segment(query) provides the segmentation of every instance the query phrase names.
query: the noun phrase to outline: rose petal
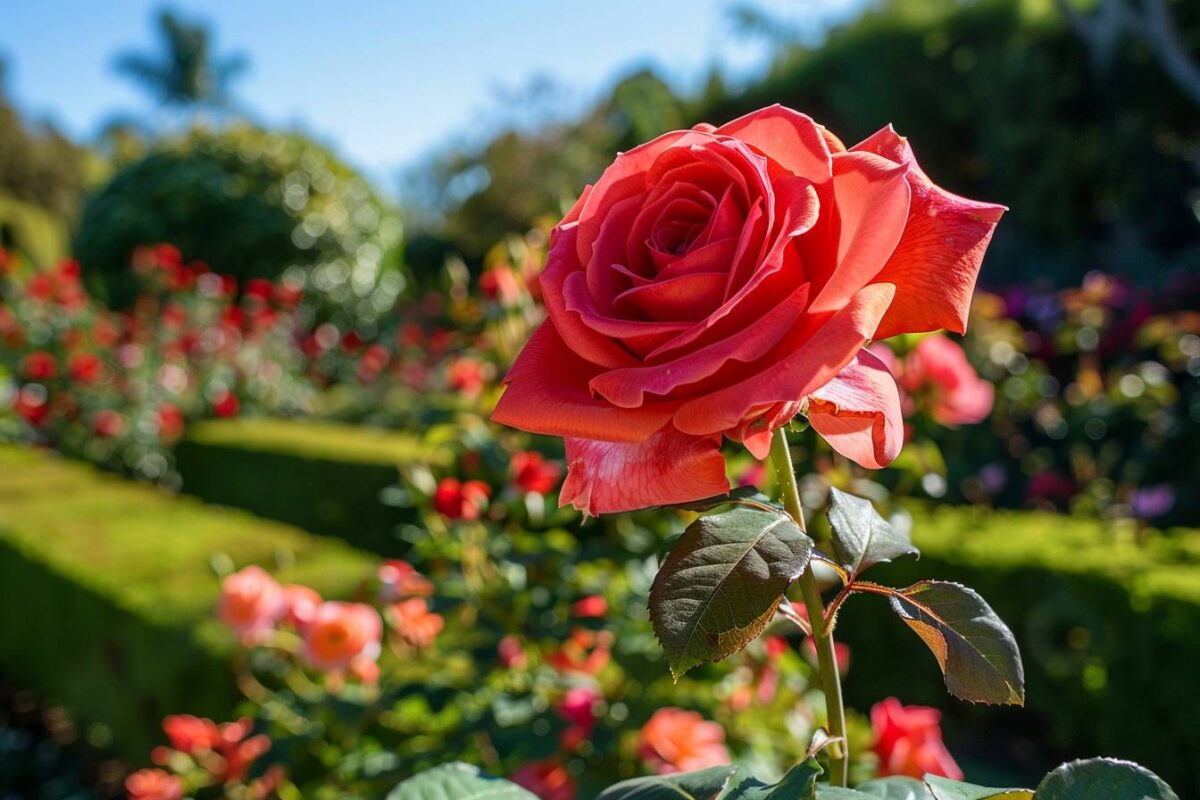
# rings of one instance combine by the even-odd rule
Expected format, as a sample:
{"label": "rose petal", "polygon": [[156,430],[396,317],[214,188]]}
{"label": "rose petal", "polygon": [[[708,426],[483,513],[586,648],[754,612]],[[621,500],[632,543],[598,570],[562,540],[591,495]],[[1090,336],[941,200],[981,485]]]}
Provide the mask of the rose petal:
{"label": "rose petal", "polygon": [[903,445],[903,425],[899,395],[895,380],[882,360],[864,348],[851,362],[828,383],[810,395],[808,416],[813,428],[838,452],[862,466],[871,469],[879,469],[894,460]]}
{"label": "rose petal", "polygon": [[584,275],[579,272],[571,272],[562,285],[566,310],[578,313],[583,324],[598,333],[618,338],[627,346],[639,353],[647,352],[678,333],[691,327],[694,323],[675,321],[628,320],[605,315],[598,311],[585,283]]}
{"label": "rose petal", "polygon": [[678,407],[678,403],[652,403],[633,409],[617,408],[607,401],[593,398],[587,384],[599,372],[598,368],[579,358],[561,339],[552,321],[548,320],[537,328],[514,363],[505,380],[507,386],[491,416],[495,422],[535,433],[623,442],[641,442],[663,427]]}
{"label": "rose petal", "polygon": [[802,313],[807,302],[809,288],[807,284],[799,287],[775,308],[755,321],[740,334],[698,349],[672,361],[650,366],[639,366],[605,372],[592,379],[590,389],[622,407],[638,407],[644,402],[646,392],[664,397],[675,390],[713,375],[731,360],[750,363],[764,356],[794,324]]}
{"label": "rose petal", "polygon": [[720,451],[720,436],[698,437],[687,436],[668,426],[642,442],[629,444],[566,438],[566,455],[569,471],[560,493],[560,505],[571,504],[577,509],[592,516],[688,501],[725,493],[729,489],[724,459]]}
{"label": "rose petal", "polygon": [[652,319],[694,321],[702,318],[714,309],[721,301],[726,279],[725,273],[702,272],[681,275],[630,289],[618,296],[614,302],[614,310],[621,311],[633,305]]}
{"label": "rose petal", "polygon": [[906,332],[924,332],[943,328],[960,333],[965,331],[971,298],[985,252],[995,227],[1006,208],[999,205],[974,201],[950,193],[933,184],[918,165],[907,141],[888,126],[857,145],[851,150],[874,153],[908,166],[907,180],[912,188],[912,199],[907,227],[893,255],[876,279],[897,285],[897,295],[877,334],[880,339]]}
{"label": "rose petal", "polygon": [[812,313],[835,311],[843,306],[856,292],[876,278],[895,250],[907,223],[910,198],[905,166],[869,153],[847,153],[833,157],[834,168],[833,186],[840,227],[836,262],[812,304]]}
{"label": "rose petal", "polygon": [[563,294],[563,285],[568,275],[579,270],[576,261],[575,243],[577,235],[577,225],[571,225],[559,227],[557,237],[548,254],[546,267],[539,279],[544,300],[550,317],[557,331],[572,351],[588,361],[601,366],[612,368],[635,365],[637,361],[633,356],[610,339],[586,326],[578,313],[567,310]]}
{"label": "rose petal", "polygon": [[808,340],[791,352],[772,362],[764,371],[706,396],[684,403],[672,419],[680,431],[696,435],[723,433],[740,424],[752,410],[776,403],[793,401],[805,396],[827,383],[850,362],[874,333],[894,294],[894,287],[888,284],[873,284],[861,289],[844,308],[827,319]]}
{"label": "rose petal", "polygon": [[718,128],[715,134],[734,137],[752,146],[792,173],[818,183],[828,180],[832,173],[830,154],[823,128],[806,115],[777,104],[745,115]]}
{"label": "rose petal", "polygon": [[609,209],[607,216],[600,228],[592,250],[593,254],[591,261],[585,262],[582,274],[586,276],[586,286],[595,306],[608,311],[614,297],[626,288],[620,274],[612,269],[613,264],[624,264],[627,260],[625,233],[637,214],[641,201],[641,195],[634,195],[616,203]]}

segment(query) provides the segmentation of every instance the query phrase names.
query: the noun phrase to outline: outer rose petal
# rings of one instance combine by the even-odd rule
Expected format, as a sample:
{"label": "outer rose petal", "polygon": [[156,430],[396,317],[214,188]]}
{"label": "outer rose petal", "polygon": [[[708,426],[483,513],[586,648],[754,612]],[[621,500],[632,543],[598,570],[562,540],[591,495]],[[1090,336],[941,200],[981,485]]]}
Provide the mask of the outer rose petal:
{"label": "outer rose petal", "polygon": [[784,106],[777,104],[747,114],[717,129],[715,134],[733,137],[754,147],[792,173],[818,183],[828,180],[831,175],[830,153],[823,128],[807,116]]}
{"label": "outer rose petal", "polygon": [[890,125],[853,147],[851,151],[872,152],[908,166],[907,178],[912,190],[912,200],[907,227],[893,255],[876,280],[896,284],[897,297],[876,334],[881,339],[901,333],[930,331],[943,328],[960,333],[965,331],[971,298],[985,252],[995,227],[1006,208],[999,205],[974,201],[950,193],[935,185],[919,167],[906,139],[897,135]]}
{"label": "outer rose petal", "polygon": [[838,452],[866,468],[879,469],[894,460],[903,445],[903,426],[899,394],[895,380],[882,360],[865,348],[830,382],[810,396],[808,417],[814,429]]}
{"label": "outer rose petal", "polygon": [[814,300],[810,313],[839,310],[862,287],[873,282],[893,254],[904,233],[909,215],[910,189],[905,177],[906,167],[870,153],[846,153],[834,158],[833,191],[840,219],[840,229],[835,264]]}
{"label": "outer rose petal", "polygon": [[641,443],[618,443],[569,438],[565,440],[569,472],[560,494],[560,505],[572,504],[577,510],[594,516],[698,499],[726,493],[729,488],[719,436],[692,437],[667,426]]}
{"label": "outer rose petal", "polygon": [[871,337],[892,299],[895,288],[888,284],[872,284],[859,291],[842,310],[828,318],[807,341],[769,366],[762,372],[703,397],[683,404],[673,418],[675,426],[684,432],[699,435],[722,433],[734,429],[754,411],[777,403],[793,401],[808,395],[828,383],[852,360]]}
{"label": "outer rose petal", "polygon": [[502,424],[535,433],[625,442],[642,442],[664,426],[678,407],[678,403],[652,403],[633,409],[623,409],[593,398],[588,389],[588,383],[601,369],[582,360],[562,341],[551,320],[547,320],[539,326],[517,358],[505,379],[508,386],[492,414],[492,419]]}

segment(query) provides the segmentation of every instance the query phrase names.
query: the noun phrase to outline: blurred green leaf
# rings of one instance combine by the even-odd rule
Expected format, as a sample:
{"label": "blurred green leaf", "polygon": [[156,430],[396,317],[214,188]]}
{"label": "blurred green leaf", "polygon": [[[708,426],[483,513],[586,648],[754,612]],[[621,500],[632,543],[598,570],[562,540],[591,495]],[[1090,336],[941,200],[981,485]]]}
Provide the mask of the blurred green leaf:
{"label": "blurred green leaf", "polygon": [[694,772],[674,775],[641,777],[621,782],[601,792],[596,800],[715,800],[726,787],[737,769],[732,766],[720,766]]}
{"label": "blurred green leaf", "polygon": [[1035,794],[1036,800],[1100,800],[1107,798],[1126,800],[1180,800],[1174,791],[1158,777],[1143,767],[1132,762],[1106,758],[1096,758],[1087,760],[1080,760],[1061,765],[1046,776],[1039,785]]}
{"label": "blurred green leaf", "polygon": [[450,763],[423,772],[398,784],[387,796],[387,800],[478,800],[537,800],[536,796],[513,783],[487,775],[474,766],[461,763]]}

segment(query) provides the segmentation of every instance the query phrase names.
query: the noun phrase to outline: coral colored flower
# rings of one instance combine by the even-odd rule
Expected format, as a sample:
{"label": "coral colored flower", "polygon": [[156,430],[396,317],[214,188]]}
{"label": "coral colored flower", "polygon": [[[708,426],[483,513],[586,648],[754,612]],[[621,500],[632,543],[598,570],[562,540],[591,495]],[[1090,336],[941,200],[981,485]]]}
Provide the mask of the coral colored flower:
{"label": "coral colored flower", "polygon": [[573,604],[572,609],[572,615],[578,617],[586,617],[596,618],[603,617],[607,612],[607,600],[601,595],[591,595],[585,597]]}
{"label": "coral colored flower", "polygon": [[499,265],[485,271],[480,277],[479,284],[482,294],[489,300],[497,301],[503,306],[510,307],[518,304],[521,300],[525,293],[522,283],[512,269],[505,265]]}
{"label": "coral colored flower", "polygon": [[221,740],[220,731],[216,723],[211,720],[190,715],[171,715],[164,719],[162,727],[174,749],[186,754],[193,755],[215,749]]}
{"label": "coral colored flower", "polygon": [[282,605],[281,620],[287,623],[297,630],[303,630],[315,615],[318,608],[323,601],[319,593],[307,586],[294,584],[283,586],[281,591]]}
{"label": "coral colored flower", "polygon": [[124,782],[128,800],[181,800],[183,796],[183,787],[182,780],[178,777],[159,769],[143,769],[129,775]]}
{"label": "coral colored flower", "polygon": [[103,365],[99,358],[95,355],[90,353],[81,353],[71,357],[68,361],[67,368],[68,373],[73,380],[79,383],[93,383],[100,377]]}
{"label": "coral colored flower", "polygon": [[895,698],[889,698],[871,707],[872,727],[876,738],[873,750],[880,758],[879,775],[904,775],[920,779],[929,774],[960,780],[964,775],[943,743],[940,725],[941,714],[937,709],[920,706],[904,706]]}
{"label": "coral colored flower", "polygon": [[432,582],[404,560],[388,560],[378,569],[378,576],[381,583],[381,601],[387,604],[403,598],[417,596],[426,597],[432,595],[434,590]]}
{"label": "coral colored flower", "polygon": [[431,611],[426,600],[421,597],[413,597],[393,604],[387,610],[387,615],[390,625],[405,642],[414,647],[423,649],[431,646],[444,628],[444,617]]}
{"label": "coral colored flower", "polygon": [[706,720],[697,712],[671,707],[657,710],[640,732],[638,755],[657,774],[669,774],[693,771],[730,763],[730,757],[724,743],[724,730],[718,723]]}
{"label": "coral colored flower", "polygon": [[510,464],[516,486],[524,493],[548,494],[556,488],[562,475],[562,467],[558,462],[546,459],[542,454],[534,451],[527,451],[513,454]]}
{"label": "coral colored flower", "polygon": [[565,437],[569,473],[560,498],[591,515],[684,501],[725,492],[728,487],[720,446],[723,438],[743,442],[758,459],[767,456],[771,433],[802,409],[833,448],[865,467],[878,468],[896,457],[903,439],[896,381],[864,345],[901,333],[964,328],[983,253],[1004,208],[951,195],[933,184],[918,166],[907,142],[888,127],[848,150],[837,138],[803,114],[774,105],[723,125],[668,133],[618,157],[556,227],[540,286],[550,316],[535,332],[511,369],[493,419],[525,430]]}
{"label": "coral colored flower", "polygon": [[346,670],[357,657],[378,658],[382,633],[382,623],[378,613],[367,604],[329,601],[319,605],[304,631],[304,654],[311,665],[324,670]]}
{"label": "coral colored flower", "polygon": [[554,652],[547,656],[547,663],[560,672],[595,675],[607,665],[611,657],[612,635],[609,631],[596,632],[583,628],[578,628],[572,632],[566,641]]}
{"label": "coral colored flower", "polygon": [[449,520],[475,520],[480,518],[487,507],[491,492],[490,487],[485,483],[475,480],[464,482],[449,477],[441,480],[438,485],[433,498],[434,508]]}
{"label": "coral colored flower", "polygon": [[905,358],[900,383],[906,391],[925,397],[932,417],[939,424],[953,426],[978,423],[987,418],[992,410],[994,398],[994,385],[980,377],[967,359],[961,347],[943,335],[935,334],[922,338],[912,352]]}
{"label": "coral colored flower", "polygon": [[217,610],[218,618],[245,639],[250,639],[256,634],[269,629],[284,611],[282,590],[278,583],[260,567],[251,565],[227,577],[223,582]]}
{"label": "coral colored flower", "polygon": [[351,677],[363,684],[368,685],[376,685],[378,682],[381,671],[377,659],[364,656],[359,656],[351,661],[348,671]]}
{"label": "coral colored flower", "polygon": [[35,351],[28,354],[22,362],[22,374],[26,379],[34,381],[45,381],[53,378],[57,373],[57,362],[53,355],[45,351]]}
{"label": "coral colored flower", "polygon": [[510,776],[511,781],[533,793],[541,800],[575,800],[577,793],[577,787],[566,768],[559,760],[547,760],[526,763]]}

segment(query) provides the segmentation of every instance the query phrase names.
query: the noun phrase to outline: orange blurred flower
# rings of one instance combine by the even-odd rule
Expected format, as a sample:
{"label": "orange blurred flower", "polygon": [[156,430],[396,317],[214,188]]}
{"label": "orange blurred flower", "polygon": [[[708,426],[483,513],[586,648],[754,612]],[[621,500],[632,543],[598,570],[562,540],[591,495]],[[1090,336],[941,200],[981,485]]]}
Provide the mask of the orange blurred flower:
{"label": "orange blurred flower", "polygon": [[693,771],[729,763],[730,757],[724,743],[725,736],[723,728],[716,722],[705,720],[699,713],[670,707],[657,710],[641,731],[638,754],[658,775]]}

